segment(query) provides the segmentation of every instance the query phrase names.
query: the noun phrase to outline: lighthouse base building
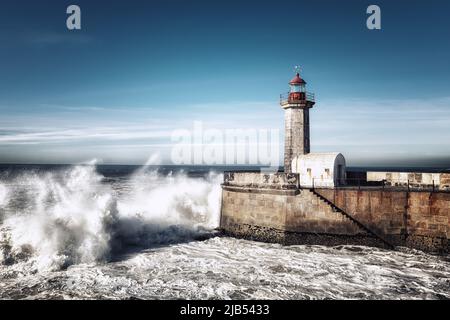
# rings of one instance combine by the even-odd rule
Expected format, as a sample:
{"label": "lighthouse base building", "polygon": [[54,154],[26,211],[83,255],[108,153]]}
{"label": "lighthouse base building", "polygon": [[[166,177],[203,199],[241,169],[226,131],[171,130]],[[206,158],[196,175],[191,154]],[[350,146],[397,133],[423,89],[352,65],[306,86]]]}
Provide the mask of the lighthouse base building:
{"label": "lighthouse base building", "polygon": [[255,240],[288,244],[321,244],[325,245],[354,244],[377,246],[393,249],[399,245],[432,252],[449,253],[450,223],[450,173],[401,173],[347,172],[344,156],[338,152],[330,153],[310,153],[309,116],[310,109],[315,105],[315,96],[305,90],[306,83],[298,74],[290,82],[290,92],[280,97],[280,104],[285,112],[285,145],[284,172],[269,173],[257,172],[225,172],[222,187],[222,195],[220,227],[224,234]]}
{"label": "lighthouse base building", "polygon": [[346,183],[346,165],[344,156],[340,153],[334,152],[336,153],[311,153],[294,157],[291,164],[292,172],[298,174],[299,182],[300,186],[309,188],[318,187],[333,187],[347,184]]}

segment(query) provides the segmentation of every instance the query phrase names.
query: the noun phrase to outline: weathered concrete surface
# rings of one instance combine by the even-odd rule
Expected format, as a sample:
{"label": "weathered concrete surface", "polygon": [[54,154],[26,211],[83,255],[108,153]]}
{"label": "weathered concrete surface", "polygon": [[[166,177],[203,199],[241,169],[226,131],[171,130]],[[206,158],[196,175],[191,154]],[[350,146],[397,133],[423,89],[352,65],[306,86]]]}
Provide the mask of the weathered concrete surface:
{"label": "weathered concrete surface", "polygon": [[292,189],[297,189],[299,180],[298,174],[272,173],[250,172],[224,172],[224,185],[229,186],[246,187],[268,189],[277,189],[281,190]]}
{"label": "weathered concrete surface", "polygon": [[345,159],[341,153],[334,152],[336,153],[309,153],[304,155],[294,156],[292,163],[292,172],[299,174],[299,186],[309,188],[316,186],[317,187],[333,187],[339,185],[344,185],[346,182],[346,164]]}
{"label": "weathered concrete surface", "polygon": [[291,107],[288,105],[283,107],[285,110],[285,138],[284,161],[285,172],[292,172],[292,161],[295,156],[306,154],[310,152],[310,142],[309,111],[308,107],[303,108]]}
{"label": "weathered concrete surface", "polygon": [[443,190],[450,190],[450,173],[441,173],[440,176],[440,188]]}
{"label": "weathered concrete surface", "polygon": [[284,194],[275,194],[267,193],[262,191],[258,192],[250,192],[246,189],[232,188],[224,186],[222,196],[221,227],[225,229],[231,225],[250,225],[275,229],[284,230],[286,225],[286,207],[287,203],[286,198],[290,195]]}
{"label": "weathered concrete surface", "polygon": [[[320,244],[353,243],[384,246],[384,244],[366,232],[363,228],[321,199],[309,189],[297,188],[295,178],[290,180],[286,174],[277,174],[266,177],[259,173],[240,173],[224,182],[222,196],[221,227],[226,233],[270,242],[293,243],[315,243]],[[372,232],[391,243],[434,252],[448,252],[450,204],[450,193],[442,193],[370,190],[336,189],[314,189],[317,193],[335,205]]]}
{"label": "weathered concrete surface", "polygon": [[227,235],[250,240],[275,243],[280,243],[286,245],[304,244],[333,246],[345,244],[354,245],[368,245],[372,246],[383,247],[383,244],[377,239],[367,235],[362,234],[349,236],[350,235],[336,235],[328,234],[308,233],[292,232],[271,228],[245,224],[230,224],[224,230],[224,234]]}
{"label": "weathered concrete surface", "polygon": [[413,172],[373,172],[369,171],[366,175],[367,177],[367,181],[382,181],[384,180],[387,185],[394,186],[407,186],[408,184],[413,187],[418,187],[431,188],[433,187],[437,190],[450,190],[450,173],[435,173]]}
{"label": "weathered concrete surface", "polygon": [[398,245],[402,245],[427,251],[439,251],[448,252],[448,246],[450,234],[450,193],[436,192],[378,190],[326,189],[315,189],[318,193],[375,232],[385,235],[387,239]]}
{"label": "weathered concrete surface", "polygon": [[275,194],[268,189],[246,188],[223,186],[221,220],[221,228],[228,234],[249,239],[287,244],[297,244],[301,243],[316,244],[363,244],[384,247],[383,243],[368,234],[357,225],[340,213],[335,211],[325,202],[319,198],[311,191],[307,189],[297,190],[296,194],[289,190],[279,191]]}

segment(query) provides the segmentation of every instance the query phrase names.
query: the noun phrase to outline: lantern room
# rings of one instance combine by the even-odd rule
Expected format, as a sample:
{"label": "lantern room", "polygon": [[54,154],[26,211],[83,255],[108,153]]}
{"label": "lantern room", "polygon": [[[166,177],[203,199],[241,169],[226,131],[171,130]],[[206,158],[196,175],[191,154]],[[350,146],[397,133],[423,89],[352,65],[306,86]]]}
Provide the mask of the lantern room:
{"label": "lantern room", "polygon": [[290,92],[293,93],[298,93],[307,91],[305,89],[306,81],[305,81],[301,78],[299,73],[296,73],[296,75],[289,83],[291,88]]}
{"label": "lantern room", "polygon": [[309,107],[313,106],[315,101],[314,94],[306,91],[306,80],[302,79],[299,72],[297,70],[295,77],[289,82],[290,90],[287,94],[280,95],[280,102],[282,106],[289,104],[303,104]]}

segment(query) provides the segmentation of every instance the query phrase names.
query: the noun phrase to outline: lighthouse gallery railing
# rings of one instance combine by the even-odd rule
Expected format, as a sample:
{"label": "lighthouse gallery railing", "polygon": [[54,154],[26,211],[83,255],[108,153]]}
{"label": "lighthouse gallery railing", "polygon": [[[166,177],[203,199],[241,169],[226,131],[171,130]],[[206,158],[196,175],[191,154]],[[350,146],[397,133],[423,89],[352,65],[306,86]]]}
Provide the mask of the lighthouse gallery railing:
{"label": "lighthouse gallery railing", "polygon": [[[290,101],[290,93],[288,92],[286,93],[280,94],[280,103],[284,104],[285,103],[298,101],[296,100]],[[310,92],[305,92],[305,99],[303,100],[298,100],[301,101],[308,101],[315,102],[315,94]]]}

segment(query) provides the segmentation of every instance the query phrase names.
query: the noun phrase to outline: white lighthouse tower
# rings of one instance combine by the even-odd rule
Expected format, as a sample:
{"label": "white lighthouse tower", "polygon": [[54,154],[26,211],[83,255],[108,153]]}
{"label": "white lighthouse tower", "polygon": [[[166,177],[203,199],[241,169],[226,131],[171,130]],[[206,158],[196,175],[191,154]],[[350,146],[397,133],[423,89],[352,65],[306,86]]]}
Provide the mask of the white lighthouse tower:
{"label": "white lighthouse tower", "polygon": [[306,91],[306,81],[300,77],[300,73],[298,71],[294,78],[289,82],[290,90],[287,94],[282,94],[280,97],[280,105],[285,111],[285,138],[284,161],[284,169],[286,173],[292,172],[292,161],[294,157],[301,155],[308,154],[310,151],[310,136],[309,113],[309,109],[314,106],[315,102],[314,94],[310,93]]}
{"label": "white lighthouse tower", "polygon": [[306,91],[306,81],[301,77],[297,66],[297,70],[295,77],[289,82],[290,90],[288,93],[280,95],[280,104],[285,112],[285,137],[284,160],[284,171],[287,173],[298,173],[301,187],[333,187],[341,184],[345,184],[346,174],[345,158],[339,152],[325,153],[310,153],[310,122],[309,111],[315,104],[315,94]]}

